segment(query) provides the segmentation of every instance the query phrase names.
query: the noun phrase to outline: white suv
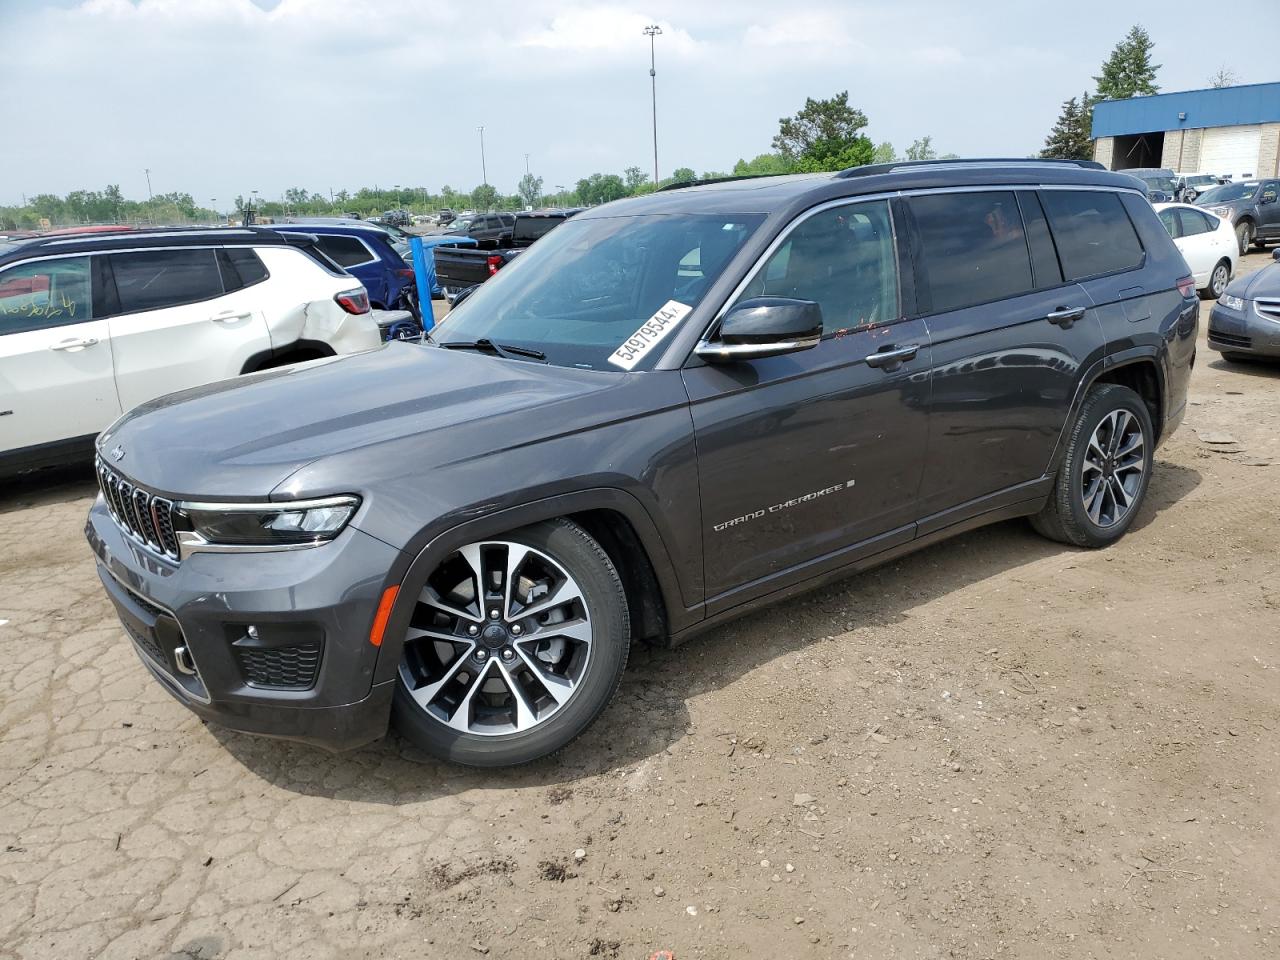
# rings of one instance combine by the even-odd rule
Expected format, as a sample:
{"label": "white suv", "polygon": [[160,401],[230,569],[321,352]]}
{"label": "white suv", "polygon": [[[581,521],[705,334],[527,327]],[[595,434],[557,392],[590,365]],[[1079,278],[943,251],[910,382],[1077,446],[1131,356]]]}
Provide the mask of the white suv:
{"label": "white suv", "polygon": [[376,347],[383,339],[362,285],[315,249],[313,238],[256,228],[135,232],[41,238],[0,244],[0,474],[89,454],[93,437],[123,412],[160,395],[257,370]]}

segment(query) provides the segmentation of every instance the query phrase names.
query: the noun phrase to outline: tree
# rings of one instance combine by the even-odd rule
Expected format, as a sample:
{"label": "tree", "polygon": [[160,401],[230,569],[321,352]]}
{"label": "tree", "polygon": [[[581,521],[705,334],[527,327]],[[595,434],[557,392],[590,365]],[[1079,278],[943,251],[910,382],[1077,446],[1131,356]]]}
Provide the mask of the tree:
{"label": "tree", "polygon": [[626,190],[629,195],[635,195],[639,190],[641,186],[649,182],[650,178],[638,166],[632,166],[625,169],[623,173],[623,179]]}
{"label": "tree", "polygon": [[759,175],[775,175],[793,172],[794,164],[779,153],[763,153],[750,160],[740,159],[735,165],[732,172],[736,176]]}
{"label": "tree", "polygon": [[887,141],[877,144],[873,152],[872,163],[893,163],[897,158],[893,145],[890,142]]}
{"label": "tree", "polygon": [[683,183],[692,181],[696,179],[696,174],[693,169],[686,167],[675,168],[672,174],[671,182],[676,183]]}
{"label": "tree", "polygon": [[470,195],[471,204],[475,210],[490,210],[495,204],[498,198],[498,193],[495,187],[487,183],[476,187]]}
{"label": "tree", "polygon": [[835,171],[868,164],[873,160],[874,146],[869,138],[861,135],[850,140],[819,140],[803,155],[799,158],[795,166],[795,171],[807,173]]}
{"label": "tree", "polygon": [[1213,88],[1223,88],[1233,86],[1239,84],[1239,77],[1234,71],[1225,65],[1224,65],[1208,78],[1209,86]]}
{"label": "tree", "polygon": [[773,138],[772,147],[791,162],[797,163],[808,154],[815,160],[818,154],[828,157],[840,152],[860,139],[865,140],[859,133],[868,123],[865,113],[848,105],[848,91],[843,91],[828,99],[822,100],[806,98],[804,107],[794,116],[779,119],[779,133]]}
{"label": "tree", "polygon": [[932,137],[927,135],[915,140],[906,150],[906,159],[914,161],[938,159],[937,151],[932,147]]}
{"label": "tree", "polygon": [[517,190],[520,199],[525,207],[532,208],[542,195],[543,178],[534,176],[530,173],[526,173],[519,182]]}
{"label": "tree", "polygon": [[1155,76],[1161,65],[1151,63],[1151,53],[1154,43],[1145,29],[1140,25],[1134,25],[1121,42],[1117,44],[1104,64],[1100,75],[1093,77],[1097,85],[1097,99],[1126,99],[1131,97],[1152,95],[1158,92],[1159,87],[1155,82]]}
{"label": "tree", "polygon": [[628,190],[621,177],[613,174],[594,173],[588,177],[577,181],[576,191],[581,202],[590,205],[606,203],[627,196]]}
{"label": "tree", "polygon": [[1059,117],[1047,138],[1040,156],[1047,159],[1065,159],[1086,160],[1092,158],[1091,117],[1093,99],[1086,91],[1079,99],[1072,97],[1063,103]]}

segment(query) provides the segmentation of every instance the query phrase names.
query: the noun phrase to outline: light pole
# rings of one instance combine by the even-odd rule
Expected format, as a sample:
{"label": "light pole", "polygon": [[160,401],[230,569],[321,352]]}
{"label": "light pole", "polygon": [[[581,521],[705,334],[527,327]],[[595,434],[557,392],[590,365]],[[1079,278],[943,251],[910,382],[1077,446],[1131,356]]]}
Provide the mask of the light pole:
{"label": "light pole", "polygon": [[215,217],[214,216],[215,221],[219,221],[220,219],[218,215],[217,208],[217,197],[211,199],[211,208],[214,213]]}
{"label": "light pole", "polygon": [[480,149],[482,165],[482,184],[487,186],[487,170],[485,157],[484,134],[484,126],[478,126],[480,145]]}
{"label": "light pole", "polygon": [[150,169],[145,167],[144,172],[146,176],[148,191],[148,197],[151,201],[153,198],[150,174]]}
{"label": "light pole", "polygon": [[656,81],[655,58],[655,37],[662,34],[661,28],[657,25],[648,25],[643,30],[643,34],[649,37],[651,42],[651,67],[649,72],[651,80],[653,128],[654,164],[654,184],[656,189],[658,182],[658,157],[656,111]]}
{"label": "light pole", "polygon": [[564,190],[566,189],[564,185],[556,185],[558,205],[562,206],[566,205],[565,204]]}

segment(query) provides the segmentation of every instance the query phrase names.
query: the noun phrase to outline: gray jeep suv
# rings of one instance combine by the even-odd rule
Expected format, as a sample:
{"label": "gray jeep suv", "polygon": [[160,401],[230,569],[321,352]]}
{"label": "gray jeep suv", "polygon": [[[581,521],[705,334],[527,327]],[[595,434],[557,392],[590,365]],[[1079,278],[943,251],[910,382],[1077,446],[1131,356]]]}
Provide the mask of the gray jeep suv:
{"label": "gray jeep suv", "polygon": [[878,165],[836,173],[701,183],[590,209],[562,226],[485,284],[422,343],[405,343],[175,394],[133,410],[97,441],[100,492],[86,525],[101,579],[145,667],[192,712],[228,727],[345,749],[381,737],[392,718],[402,735],[441,758],[477,765],[519,764],[562,748],[601,714],[616,687],[634,641],[677,643],[712,625],[986,523],[1027,515],[1039,531],[1065,544],[1097,548],[1121,537],[1142,507],[1156,447],[1181,421],[1196,342],[1197,298],[1185,264],[1134,180],[1089,162],[973,161]]}

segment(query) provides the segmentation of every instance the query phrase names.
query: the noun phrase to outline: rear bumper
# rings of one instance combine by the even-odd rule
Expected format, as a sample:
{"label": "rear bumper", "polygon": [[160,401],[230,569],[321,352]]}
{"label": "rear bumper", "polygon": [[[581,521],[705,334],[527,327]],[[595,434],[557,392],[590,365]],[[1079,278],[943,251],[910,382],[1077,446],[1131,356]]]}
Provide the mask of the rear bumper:
{"label": "rear bumper", "polygon": [[196,554],[177,564],[158,558],[123,534],[99,497],[89,513],[85,534],[96,556],[99,578],[142,663],[172,696],[203,719],[239,731],[305,742],[333,750],[351,749],[382,737],[387,729],[394,682],[372,683],[378,652],[367,639],[385,577],[400,553],[352,527],[324,547],[288,552],[248,554]]}

